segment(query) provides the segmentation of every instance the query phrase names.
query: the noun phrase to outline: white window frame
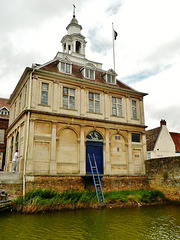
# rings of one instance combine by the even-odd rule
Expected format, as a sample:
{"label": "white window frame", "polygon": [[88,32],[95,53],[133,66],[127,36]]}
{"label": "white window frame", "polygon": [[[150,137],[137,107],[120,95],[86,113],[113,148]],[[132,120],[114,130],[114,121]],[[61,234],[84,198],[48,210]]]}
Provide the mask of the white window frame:
{"label": "white window frame", "polygon": [[[74,88],[70,88],[65,86],[62,88],[62,97],[63,95],[62,104],[62,108],[66,109],[75,110],[75,90]],[[67,107],[65,106],[64,101],[64,96],[68,97],[67,98]],[[74,99],[74,104],[72,108],[71,106],[71,102],[70,104],[71,99]],[[67,89],[67,93],[65,93],[64,89]],[[72,94],[72,89],[74,92],[74,94]]]}
{"label": "white window frame", "polygon": [[115,85],[116,83],[116,76],[110,73],[106,73],[105,78],[105,79],[107,83]]}
{"label": "white window frame", "polygon": [[[89,108],[89,112],[94,113],[100,113],[100,94],[99,93],[89,92],[88,95],[88,100]],[[93,108],[91,111],[90,105],[90,101],[94,102],[93,103]],[[98,111],[96,107],[97,106],[97,102],[99,104]],[[90,94],[92,94],[92,97],[90,97]],[[98,95],[98,99],[97,97]]]}
{"label": "white window frame", "polygon": [[84,70],[84,77],[88,79],[95,80],[95,70],[94,69],[86,68]]}
{"label": "white window frame", "polygon": [[[41,105],[46,106],[48,105],[49,92],[49,83],[45,82],[41,82]],[[43,93],[47,93],[47,98],[46,103],[43,103]],[[48,86],[48,88],[47,89],[43,89],[43,84],[47,86]]]}
{"label": "white window frame", "polygon": [[21,106],[22,96],[22,92],[19,97],[19,114],[21,111]]}
{"label": "white window frame", "polygon": [[[116,97],[112,96],[112,116],[115,116],[122,117],[122,98],[118,97]],[[113,102],[113,99],[115,99],[115,102]],[[113,109],[114,111],[115,109],[115,115],[114,113]]]}
{"label": "white window frame", "polygon": [[72,64],[71,63],[62,61],[63,62],[59,62],[59,70],[60,72],[68,74],[72,74]]}
{"label": "white window frame", "polygon": [[137,119],[137,101],[136,100],[132,100],[132,117],[133,119]]}

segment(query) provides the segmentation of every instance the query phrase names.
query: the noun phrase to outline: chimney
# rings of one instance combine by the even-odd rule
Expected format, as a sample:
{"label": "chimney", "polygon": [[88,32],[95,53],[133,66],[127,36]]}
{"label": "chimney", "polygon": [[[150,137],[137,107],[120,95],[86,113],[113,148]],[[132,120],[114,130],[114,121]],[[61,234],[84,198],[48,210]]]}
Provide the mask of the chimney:
{"label": "chimney", "polygon": [[162,127],[162,125],[166,125],[166,121],[162,119],[161,119],[160,123],[160,127]]}

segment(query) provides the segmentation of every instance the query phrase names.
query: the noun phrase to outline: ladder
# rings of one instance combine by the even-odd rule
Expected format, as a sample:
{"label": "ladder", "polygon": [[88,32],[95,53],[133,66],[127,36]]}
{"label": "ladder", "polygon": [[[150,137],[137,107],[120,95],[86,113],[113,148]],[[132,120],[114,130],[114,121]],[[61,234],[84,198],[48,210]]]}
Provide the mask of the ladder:
{"label": "ladder", "polygon": [[97,198],[99,206],[100,205],[105,205],[105,202],[103,193],[102,189],[99,175],[97,166],[94,154],[92,155],[93,159],[92,160],[90,154],[88,154],[88,157],[90,165],[93,178],[93,180],[95,188]]}

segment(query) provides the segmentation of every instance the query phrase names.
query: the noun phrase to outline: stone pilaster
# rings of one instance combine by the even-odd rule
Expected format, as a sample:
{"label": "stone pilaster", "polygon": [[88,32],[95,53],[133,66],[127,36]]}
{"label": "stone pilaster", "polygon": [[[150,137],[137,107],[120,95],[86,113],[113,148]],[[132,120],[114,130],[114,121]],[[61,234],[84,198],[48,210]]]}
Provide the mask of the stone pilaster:
{"label": "stone pilaster", "polygon": [[50,174],[56,174],[57,172],[57,168],[56,153],[56,122],[52,122],[52,129],[51,144],[51,152],[50,167]]}
{"label": "stone pilaster", "polygon": [[132,154],[132,139],[131,134],[133,133],[129,132],[128,133],[128,160],[129,172],[128,170],[129,174],[129,175],[133,175],[134,173],[134,166]]}
{"label": "stone pilaster", "polygon": [[107,127],[106,131],[105,140],[105,152],[104,167],[104,174],[111,174],[111,169],[110,154],[110,149],[109,134],[109,130]]}
{"label": "stone pilaster", "polygon": [[27,151],[28,151],[26,163],[26,171],[32,173],[34,172],[34,163],[33,154],[34,150],[33,152],[34,144],[34,123],[35,121],[31,119],[30,118],[29,129],[29,139],[25,139],[28,141],[28,146]]}
{"label": "stone pilaster", "polygon": [[85,175],[86,173],[86,151],[85,144],[84,131],[84,127],[86,126],[82,125],[81,125],[80,140],[80,173],[81,175]]}

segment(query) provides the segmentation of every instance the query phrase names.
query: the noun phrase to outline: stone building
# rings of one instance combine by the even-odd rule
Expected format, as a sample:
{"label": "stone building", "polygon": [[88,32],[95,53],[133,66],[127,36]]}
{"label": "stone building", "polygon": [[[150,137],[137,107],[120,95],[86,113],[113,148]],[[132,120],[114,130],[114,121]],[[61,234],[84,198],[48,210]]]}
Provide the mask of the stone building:
{"label": "stone building", "polygon": [[8,99],[2,98],[0,98],[0,170],[1,172],[4,168],[5,163],[6,147],[6,135],[7,137],[6,131],[8,127],[9,119],[9,108]]}
{"label": "stone building", "polygon": [[24,181],[33,180],[37,176],[86,176],[91,173],[87,156],[94,153],[97,162],[99,173],[103,176],[138,176],[144,174],[144,160],[146,157],[146,142],[144,117],[143,98],[146,94],[136,91],[119,80],[115,71],[111,69],[107,70],[102,70],[102,64],[98,62],[88,60],[86,57],[86,44],[85,37],[81,34],[82,26],[78,24],[77,20],[74,15],[71,21],[67,28],[67,34],[61,39],[62,47],[62,52],[58,52],[54,59],[42,65],[37,64],[33,64],[32,68],[28,67],[25,69],[20,79],[9,100],[10,106],[10,118],[7,143],[6,171],[11,172],[11,161],[15,149],[19,149],[19,154],[23,156],[19,159],[18,167],[18,171],[24,175]]}

